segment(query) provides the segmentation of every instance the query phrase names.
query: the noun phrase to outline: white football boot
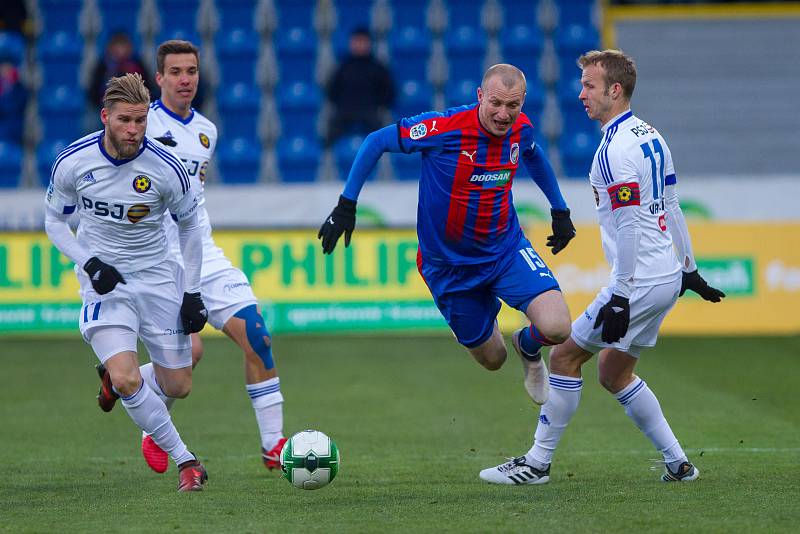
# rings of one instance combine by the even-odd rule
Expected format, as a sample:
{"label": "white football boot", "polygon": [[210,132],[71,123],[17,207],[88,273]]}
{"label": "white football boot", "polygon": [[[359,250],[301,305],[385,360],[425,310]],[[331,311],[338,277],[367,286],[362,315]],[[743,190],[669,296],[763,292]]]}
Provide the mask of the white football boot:
{"label": "white football boot", "polygon": [[661,481],[666,482],[690,482],[698,479],[700,475],[699,469],[689,462],[683,462],[679,467],[677,472],[673,473],[667,466],[665,472],[661,477]]}
{"label": "white football boot", "polygon": [[495,484],[515,485],[528,484],[546,484],[549,480],[550,465],[544,470],[540,470],[527,464],[525,456],[521,456],[516,458],[512,458],[508,461],[500,465],[482,470],[478,476],[483,480]]}

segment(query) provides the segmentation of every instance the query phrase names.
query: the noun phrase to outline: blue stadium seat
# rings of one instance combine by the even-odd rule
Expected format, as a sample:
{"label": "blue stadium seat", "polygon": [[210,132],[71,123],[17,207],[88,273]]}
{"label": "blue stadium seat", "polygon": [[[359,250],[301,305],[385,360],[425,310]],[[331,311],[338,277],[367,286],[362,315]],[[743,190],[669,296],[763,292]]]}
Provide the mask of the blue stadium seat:
{"label": "blue stadium seat", "polygon": [[479,85],[478,79],[475,76],[461,79],[455,79],[451,77],[445,86],[445,98],[447,108],[463,105],[477,101],[477,89]]}
{"label": "blue stadium seat", "polygon": [[23,157],[22,147],[16,143],[8,142],[0,142],[0,187],[7,188],[20,186]]}
{"label": "blue stadium seat", "polygon": [[500,41],[504,61],[520,68],[525,74],[528,81],[539,79],[539,61],[544,40],[538,27],[528,24],[514,24],[501,32]]}
{"label": "blue stadium seat", "polygon": [[240,27],[217,33],[216,44],[218,62],[220,67],[221,79],[226,83],[236,83],[241,82],[254,84],[255,78],[256,62],[258,57],[259,35],[254,31]]}
{"label": "blue stadium seat", "polygon": [[563,75],[565,65],[570,65],[574,67],[576,61],[578,57],[587,51],[598,48],[599,44],[599,35],[596,29],[590,25],[570,24],[566,26],[559,26],[556,31],[554,37],[554,42],[561,66]]}
{"label": "blue stadium seat", "polygon": [[44,132],[44,140],[49,141],[57,139],[67,139],[71,142],[77,139],[81,132],[81,121],[84,108],[85,96],[81,90],[75,86],[63,85],[59,86],[46,88],[39,98],[39,110]]}
{"label": "blue stadium seat", "polygon": [[37,167],[39,177],[39,181],[42,186],[46,187],[49,182],[51,169],[54,162],[59,153],[70,143],[76,139],[57,139],[52,141],[39,143],[36,153]]}
{"label": "blue stadium seat", "polygon": [[312,182],[316,180],[317,173],[321,152],[321,148],[316,138],[296,136],[294,137],[282,137],[277,144],[278,165],[284,182]]}
{"label": "blue stadium seat", "polygon": [[421,155],[418,151],[414,153],[406,154],[394,153],[390,154],[391,161],[396,180],[419,180],[420,176],[421,162]]}
{"label": "blue stadium seat", "polygon": [[313,31],[313,18],[314,6],[306,2],[300,2],[296,0],[276,0],[275,3],[278,19],[278,32],[287,30],[294,27],[301,27]]}
{"label": "blue stadium seat", "polygon": [[257,137],[258,118],[260,109],[260,91],[252,85],[242,82],[231,84],[221,85],[218,94],[218,108],[221,116],[226,137],[244,137],[253,139]]}
{"label": "blue stadium seat", "polygon": [[426,19],[429,0],[392,0],[392,11],[393,29],[401,28],[407,26],[411,26],[416,27],[422,30],[426,28],[427,21]]}
{"label": "blue stadium seat", "polygon": [[538,79],[527,79],[527,92],[523,106],[523,112],[526,114],[537,129],[540,127],[540,121],[544,106],[545,100],[545,91]]}
{"label": "blue stadium seat", "polygon": [[[337,167],[340,180],[346,180],[350,171],[352,164],[359,149],[364,140],[365,136],[361,135],[352,135],[343,137],[336,141],[333,148],[333,152]],[[375,169],[368,178],[375,176]]]}
{"label": "blue stadium seat", "polygon": [[140,2],[132,2],[129,0],[99,0],[99,9],[102,19],[101,25],[104,32],[113,33],[117,31],[125,31],[133,35],[137,24]]}
{"label": "blue stadium seat", "polygon": [[471,76],[480,77],[483,72],[483,62],[486,50],[487,40],[485,32],[479,27],[466,25],[452,27],[446,34],[446,46],[450,77],[458,78]]}
{"label": "blue stadium seat", "polygon": [[79,68],[82,57],[83,39],[77,34],[60,31],[41,36],[37,49],[37,56],[42,68],[45,87],[65,84],[77,86],[79,81]]}
{"label": "blue stadium seat", "polygon": [[[178,32],[183,32],[187,35],[191,34],[197,31],[196,24],[200,0],[157,0],[157,6],[161,20],[161,33],[168,34],[174,34]],[[199,41],[191,41],[194,43],[199,44]],[[164,41],[160,40],[156,44]]]}
{"label": "blue stadium seat", "polygon": [[55,32],[63,31],[71,33],[77,33],[79,25],[78,20],[82,5],[84,0],[39,0],[39,8],[43,24],[43,31],[42,35],[46,36]]}
{"label": "blue stadium seat", "polygon": [[408,80],[404,80],[400,86],[395,105],[393,111],[396,119],[414,116],[432,109],[433,89],[432,85],[424,79]]}
{"label": "blue stadium seat", "polygon": [[504,15],[504,29],[500,31],[501,36],[506,29],[516,23],[532,26],[538,26],[537,20],[538,14],[538,0],[503,0],[500,2],[503,7]]}
{"label": "blue stadium seat", "polygon": [[261,145],[248,138],[223,138],[217,150],[218,164],[222,181],[228,184],[244,184],[258,182],[261,156]]}
{"label": "blue stadium seat", "polygon": [[286,83],[295,81],[312,82],[314,78],[317,43],[316,33],[312,29],[297,26],[275,33],[274,42],[281,82]]}
{"label": "blue stadium seat", "polygon": [[22,62],[25,52],[25,43],[23,38],[20,34],[13,32],[0,32],[0,61],[6,61],[18,65]]}
{"label": "blue stadium seat", "polygon": [[256,2],[252,0],[216,0],[216,6],[219,18],[219,26],[220,30],[227,30],[231,28],[245,28],[252,31],[254,28]]}
{"label": "blue stadium seat", "polygon": [[559,145],[563,167],[566,175],[572,177],[582,177],[588,175],[597,146],[598,141],[597,137],[588,132],[577,132],[570,134],[561,136]]}
{"label": "blue stadium seat", "polygon": [[431,51],[432,40],[429,32],[423,28],[412,26],[396,27],[389,35],[389,43],[392,69],[397,79],[427,79],[427,64]]}
{"label": "blue stadium seat", "polygon": [[281,118],[283,137],[316,137],[316,125],[320,107],[322,102],[322,95],[320,89],[315,85],[298,81],[291,83],[281,83],[276,98],[276,102],[279,114]]}
{"label": "blue stadium seat", "polygon": [[473,27],[477,29],[481,28],[481,11],[485,1],[483,0],[460,0],[457,2],[449,2],[448,21],[450,29],[465,25]]}
{"label": "blue stadium seat", "polygon": [[201,36],[192,28],[174,27],[171,26],[167,27],[162,27],[162,29],[156,37],[155,44],[156,46],[166,41],[175,39],[188,41],[199,47],[201,44]]}
{"label": "blue stadium seat", "polygon": [[558,24],[563,27],[572,24],[577,24],[587,26],[592,25],[592,10],[597,0],[570,0],[568,1],[562,1],[558,2],[559,19]]}
{"label": "blue stadium seat", "polygon": [[582,104],[578,98],[582,87],[580,78],[574,76],[567,79],[561,79],[556,86],[556,91],[562,116],[562,131],[571,134],[579,132],[593,132],[597,131],[597,126],[594,121],[588,118]]}

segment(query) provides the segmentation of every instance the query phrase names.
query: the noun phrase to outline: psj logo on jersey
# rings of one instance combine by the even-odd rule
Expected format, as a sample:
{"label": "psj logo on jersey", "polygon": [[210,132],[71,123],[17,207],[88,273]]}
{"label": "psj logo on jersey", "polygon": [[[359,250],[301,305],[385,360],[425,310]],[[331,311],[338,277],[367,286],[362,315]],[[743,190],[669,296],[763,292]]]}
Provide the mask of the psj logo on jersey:
{"label": "psj logo on jersey", "polygon": [[139,175],[134,178],[133,183],[133,187],[136,192],[140,193],[144,193],[148,191],[151,187],[151,181],[149,177],[145,175]]}

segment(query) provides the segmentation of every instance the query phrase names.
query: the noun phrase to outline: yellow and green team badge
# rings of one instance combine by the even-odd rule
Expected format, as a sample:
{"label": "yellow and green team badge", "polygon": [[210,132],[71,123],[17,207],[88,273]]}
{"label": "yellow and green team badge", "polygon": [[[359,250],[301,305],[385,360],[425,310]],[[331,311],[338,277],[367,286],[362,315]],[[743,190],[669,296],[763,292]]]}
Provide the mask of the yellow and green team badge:
{"label": "yellow and green team badge", "polygon": [[145,175],[139,175],[134,178],[133,183],[133,187],[136,192],[143,193],[147,192],[151,186],[151,181],[149,177]]}
{"label": "yellow and green team badge", "polygon": [[204,148],[208,149],[210,145],[210,141],[207,135],[203,133],[199,133],[199,139]]}
{"label": "yellow and green team badge", "polygon": [[150,209],[148,205],[141,204],[137,204],[130,207],[127,212],[127,217],[130,222],[135,224],[141,220],[150,213]]}
{"label": "yellow and green team badge", "polygon": [[621,186],[617,192],[617,197],[620,202],[625,203],[630,201],[632,196],[632,190],[627,186]]}

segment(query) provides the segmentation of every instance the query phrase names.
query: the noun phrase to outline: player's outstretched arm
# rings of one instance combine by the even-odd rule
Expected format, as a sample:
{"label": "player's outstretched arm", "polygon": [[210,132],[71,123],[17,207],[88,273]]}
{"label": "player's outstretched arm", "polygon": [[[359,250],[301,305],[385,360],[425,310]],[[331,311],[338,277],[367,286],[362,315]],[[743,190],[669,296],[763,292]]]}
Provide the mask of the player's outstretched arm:
{"label": "player's outstretched arm", "polygon": [[540,147],[537,145],[523,153],[523,161],[535,182],[545,195],[551,205],[552,228],[553,234],[548,236],[546,245],[551,248],[553,255],[557,254],[566,247],[571,240],[576,236],[576,231],[570,217],[570,212],[562,195],[556,178],[551,165]]}
{"label": "player's outstretched arm", "polygon": [[200,332],[207,322],[208,312],[202,300],[200,291],[201,283],[202,255],[202,230],[196,210],[190,216],[178,221],[178,230],[180,247],[184,265],[185,291],[180,312],[183,328],[186,335],[193,333]]}
{"label": "player's outstretched arm", "polygon": [[123,277],[114,267],[103,262],[98,257],[90,257],[89,253],[80,245],[68,225],[68,215],[58,213],[48,207],[45,218],[45,229],[48,236],[57,249],[78,265],[80,265],[89,276],[90,281],[95,291],[101,295],[108,293],[114,289],[118,283],[126,283]]}
{"label": "player's outstretched arm", "polygon": [[389,125],[368,135],[360,147],[352,166],[345,185],[344,191],[340,197],[337,205],[323,223],[318,231],[318,239],[322,240],[322,249],[325,254],[332,253],[341,235],[345,233],[345,247],[349,246],[351,236],[355,226],[357,200],[363,185],[384,152],[402,152],[398,140],[397,125]]}
{"label": "player's outstretched arm", "polygon": [[700,295],[705,300],[712,302],[719,302],[726,296],[723,292],[707,284],[698,271],[694,257],[687,223],[680,207],[676,184],[676,178],[673,174],[666,177],[665,198],[667,216],[666,220],[682,269],[682,282],[680,296],[683,296],[687,289],[691,290]]}

